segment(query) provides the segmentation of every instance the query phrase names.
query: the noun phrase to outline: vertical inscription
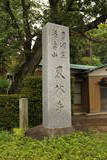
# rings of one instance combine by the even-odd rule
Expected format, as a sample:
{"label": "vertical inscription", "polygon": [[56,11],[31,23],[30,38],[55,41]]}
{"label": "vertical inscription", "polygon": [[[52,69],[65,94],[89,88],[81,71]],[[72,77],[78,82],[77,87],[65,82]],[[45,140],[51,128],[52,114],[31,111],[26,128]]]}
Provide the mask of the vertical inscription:
{"label": "vertical inscription", "polygon": [[60,54],[61,58],[65,58],[66,50],[66,46],[65,35],[66,37],[65,31],[62,30],[61,32],[61,36],[60,47]]}
{"label": "vertical inscription", "polygon": [[52,57],[57,57],[58,56],[57,52],[58,44],[57,42],[58,38],[58,33],[57,28],[53,28],[52,31],[51,37],[52,35],[51,39],[52,37]]}
{"label": "vertical inscription", "polygon": [[[66,49],[66,45],[65,36],[66,36],[65,31],[62,30],[64,29],[59,30],[58,28],[54,28],[54,25],[52,31],[51,44],[52,52],[53,62],[59,60],[61,61],[61,58],[65,58]],[[55,106],[56,106],[56,110],[58,113],[62,113],[60,112],[64,109],[65,105],[63,101],[61,100],[64,98],[65,90],[65,82],[64,82],[66,78],[66,77],[63,70],[63,65],[56,65],[54,66],[55,74],[55,87],[54,86],[53,90],[55,89],[55,91],[57,94],[53,96],[57,96],[56,99],[57,99]],[[54,59],[55,58],[57,59]]]}

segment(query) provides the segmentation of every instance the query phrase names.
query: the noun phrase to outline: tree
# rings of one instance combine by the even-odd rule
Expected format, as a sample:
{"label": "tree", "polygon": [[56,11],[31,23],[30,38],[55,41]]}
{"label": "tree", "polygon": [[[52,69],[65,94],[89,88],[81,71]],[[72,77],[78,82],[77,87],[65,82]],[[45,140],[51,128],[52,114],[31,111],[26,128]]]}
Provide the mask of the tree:
{"label": "tree", "polygon": [[8,66],[7,65],[7,60],[5,55],[1,52],[0,53],[0,75],[2,76],[6,74]]}
{"label": "tree", "polygon": [[[14,48],[17,55],[19,52],[21,56],[22,54],[22,62],[15,73],[16,77],[12,87],[14,87],[14,85],[18,87],[23,78],[29,73],[32,73],[39,63],[42,57],[41,48],[41,29],[44,24],[48,21],[64,25],[69,26],[70,30],[70,37],[71,47],[72,51],[76,54],[81,47],[81,43],[74,43],[79,40],[80,40],[80,37],[86,38],[86,37],[85,33],[90,30],[97,27],[100,23],[104,23],[106,21],[107,17],[107,5],[106,0],[83,0],[49,0],[49,5],[48,7],[44,7],[40,4],[32,0],[1,0],[0,5],[0,12],[5,15],[4,16],[5,20],[1,18],[1,19],[4,23],[4,25],[7,29],[3,36],[2,37],[4,36],[6,46],[8,43],[8,47],[10,50]],[[34,39],[34,44],[32,48],[32,42]],[[38,28],[36,24],[38,24],[38,22],[40,27]],[[74,53],[71,57],[75,57]],[[13,43],[13,41],[15,45],[15,49]],[[39,10],[42,8],[43,11]]]}
{"label": "tree", "polygon": [[92,65],[95,66],[93,65],[97,66],[101,66],[102,65],[100,60],[99,57],[94,56],[86,57],[85,56],[81,58],[81,63],[85,65]]}
{"label": "tree", "polygon": [[107,42],[107,24],[100,24],[98,27],[98,29],[94,29],[88,32],[90,33],[88,33],[90,36],[91,37],[95,40],[96,40],[96,43],[94,42],[91,43],[92,53],[93,55],[98,56],[99,56],[100,59],[102,63],[107,63],[107,44],[106,46]]}
{"label": "tree", "polygon": [[[35,27],[36,20],[39,24],[41,20],[40,17],[40,11],[36,11],[32,8],[38,7],[39,9],[40,5],[36,3],[34,7],[33,4],[34,4],[32,1],[26,0],[28,1],[23,0],[19,1],[15,0],[16,1],[8,0],[2,0],[0,3],[1,9],[0,11],[5,18],[2,20],[2,16],[1,19],[3,23],[4,23],[3,26],[2,32],[1,45],[5,44],[4,45],[6,46],[6,50],[3,51],[8,53],[6,54],[9,55],[15,54],[20,56],[22,61],[20,65],[15,72],[15,84],[19,85],[24,76],[29,72],[29,73],[33,71],[35,66],[40,62],[41,58],[41,51],[40,53],[41,47],[41,43],[40,39],[41,35],[37,32],[38,29],[36,25]],[[36,42],[32,48],[32,42],[34,37],[38,35]],[[33,16],[30,18],[31,15],[35,15]],[[7,24],[8,22],[9,20],[9,24]],[[6,30],[4,28],[7,27]],[[14,88],[14,83],[13,86]],[[4,34],[3,32],[4,30]]]}

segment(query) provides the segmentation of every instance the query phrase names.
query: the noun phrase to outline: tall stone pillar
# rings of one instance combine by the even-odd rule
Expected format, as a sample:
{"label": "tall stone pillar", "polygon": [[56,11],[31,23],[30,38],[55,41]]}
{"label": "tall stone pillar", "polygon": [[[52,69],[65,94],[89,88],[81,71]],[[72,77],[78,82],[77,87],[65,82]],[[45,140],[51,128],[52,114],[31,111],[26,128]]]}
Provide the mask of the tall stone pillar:
{"label": "tall stone pillar", "polygon": [[43,126],[44,128],[53,129],[58,129],[71,127],[71,104],[70,85],[70,69],[69,40],[69,28],[67,27],[51,23],[47,23],[45,27],[43,28],[42,37],[42,43],[43,51],[42,49],[43,59],[43,68],[42,66],[43,74]]}

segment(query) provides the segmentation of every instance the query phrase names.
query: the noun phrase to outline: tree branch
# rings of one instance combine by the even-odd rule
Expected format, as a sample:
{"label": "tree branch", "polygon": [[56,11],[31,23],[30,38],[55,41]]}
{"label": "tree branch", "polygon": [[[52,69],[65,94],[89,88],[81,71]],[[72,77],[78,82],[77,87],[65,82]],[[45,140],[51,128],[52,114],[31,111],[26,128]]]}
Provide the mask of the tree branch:
{"label": "tree branch", "polygon": [[80,33],[82,36],[90,41],[94,42],[95,43],[107,43],[107,40],[103,39],[93,38],[88,35],[87,35],[84,33]]}
{"label": "tree branch", "polygon": [[26,58],[29,58],[31,52],[31,48],[32,38],[30,27],[29,20],[28,12],[30,7],[30,4],[26,4],[26,0],[21,0],[23,11],[23,21],[24,27],[25,37],[26,37],[24,41],[24,49]]}
{"label": "tree branch", "polygon": [[68,11],[72,11],[72,9],[71,9],[73,4],[75,0],[68,0],[67,2],[66,13]]}
{"label": "tree branch", "polygon": [[13,72],[15,73],[15,78],[14,82],[13,82],[11,87],[9,91],[13,93],[14,92],[19,90],[17,90],[19,86],[20,88],[21,86],[21,82],[24,78],[26,76],[30,73],[30,74],[34,72],[35,69],[40,62],[42,58],[42,42],[41,37],[38,37],[36,40],[35,44],[32,50],[32,54],[30,58],[29,57],[29,61],[27,60],[25,60],[25,62],[21,64],[19,70],[17,72]]}
{"label": "tree branch", "polygon": [[21,34],[19,30],[19,25],[18,25],[16,17],[14,15],[10,5],[10,1],[8,0],[4,0],[3,4],[4,3],[3,9],[4,9],[9,15],[12,21],[12,25],[14,29],[17,29],[19,37],[21,38]]}
{"label": "tree branch", "polygon": [[55,23],[59,23],[58,14],[57,16],[58,8],[57,9],[59,0],[49,0],[50,8],[50,14],[51,22]]}
{"label": "tree branch", "polygon": [[97,27],[100,23],[104,23],[106,21],[107,17],[107,15],[103,15],[101,16],[97,18],[95,18],[97,19],[93,21],[86,25],[85,25],[81,28],[76,27],[74,30],[78,32],[79,32],[83,33],[95,28],[97,28]]}
{"label": "tree branch", "polygon": [[31,4],[26,5],[28,4],[25,4],[25,0],[21,0],[23,11],[23,19],[24,27],[26,35],[26,38],[30,38],[31,36],[30,26],[29,21],[28,12],[30,5]]}
{"label": "tree branch", "polygon": [[60,0],[49,0],[50,7],[56,6],[59,1]]}

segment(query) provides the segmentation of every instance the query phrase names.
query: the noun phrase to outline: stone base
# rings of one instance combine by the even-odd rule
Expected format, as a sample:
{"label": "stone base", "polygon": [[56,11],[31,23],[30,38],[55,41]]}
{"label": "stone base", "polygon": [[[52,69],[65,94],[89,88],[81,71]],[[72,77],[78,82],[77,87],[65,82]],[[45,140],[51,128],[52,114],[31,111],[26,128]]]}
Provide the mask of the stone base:
{"label": "stone base", "polygon": [[70,134],[75,130],[71,127],[67,128],[59,128],[51,129],[45,128],[41,125],[38,126],[34,128],[32,128],[26,131],[25,135],[34,139],[36,139],[40,140],[46,138],[44,137],[48,137],[49,139],[49,137],[58,136],[62,136],[66,134]]}

